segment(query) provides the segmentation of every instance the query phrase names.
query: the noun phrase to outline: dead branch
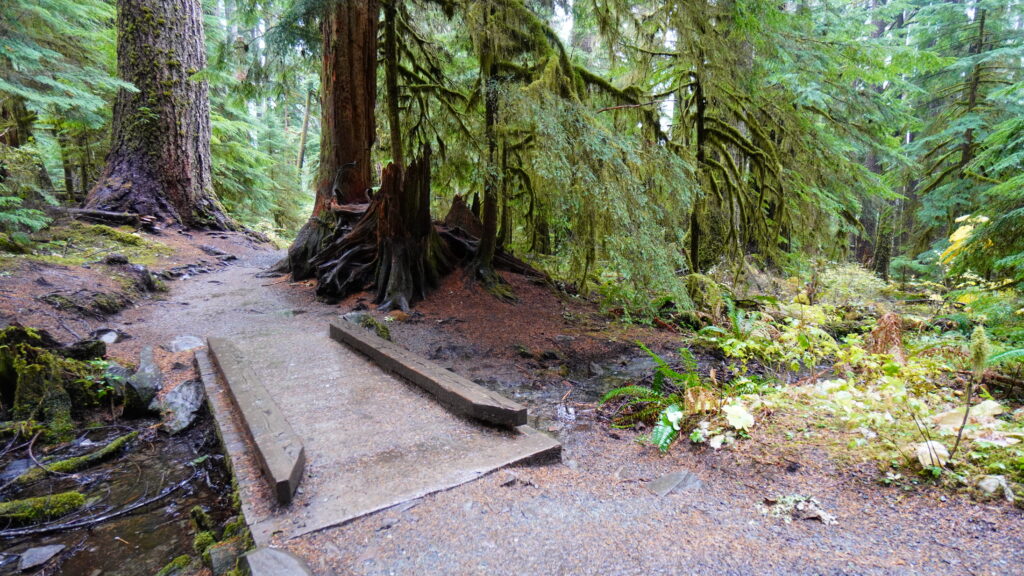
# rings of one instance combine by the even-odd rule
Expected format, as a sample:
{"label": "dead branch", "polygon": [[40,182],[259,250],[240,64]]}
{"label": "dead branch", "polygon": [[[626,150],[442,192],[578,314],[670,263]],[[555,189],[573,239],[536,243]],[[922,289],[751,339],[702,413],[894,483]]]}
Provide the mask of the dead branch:
{"label": "dead branch", "polygon": [[125,515],[163,499],[187,485],[200,474],[197,468],[193,474],[175,485],[165,489],[153,497],[140,499],[116,511],[77,521],[61,523],[53,522],[30,528],[0,530],[0,539],[7,539],[41,535],[58,532],[91,527],[118,517]]}
{"label": "dead branch", "polygon": [[123,225],[139,226],[142,221],[142,215],[133,213],[108,211],[91,209],[58,207],[52,209],[53,211],[66,214],[72,217],[79,218],[85,220],[103,223],[111,223]]}
{"label": "dead branch", "polygon": [[602,108],[596,111],[599,113],[616,110],[625,109],[631,109],[643,107],[662,103],[667,100],[653,100],[648,102],[633,104],[627,104],[608,107]]}

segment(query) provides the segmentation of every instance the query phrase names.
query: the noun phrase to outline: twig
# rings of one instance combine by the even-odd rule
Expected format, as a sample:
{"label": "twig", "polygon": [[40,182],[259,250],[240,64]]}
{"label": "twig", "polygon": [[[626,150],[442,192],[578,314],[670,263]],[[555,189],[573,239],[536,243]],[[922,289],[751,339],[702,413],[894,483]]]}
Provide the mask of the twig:
{"label": "twig", "polygon": [[112,519],[125,515],[162,499],[182,488],[198,476],[199,472],[197,468],[192,475],[175,485],[150,498],[140,500],[117,511],[76,522],[60,523],[50,523],[31,528],[0,530],[0,539],[7,539],[40,535],[94,526]]}
{"label": "twig", "polygon": [[60,477],[69,476],[70,474],[61,473],[47,468],[37,460],[33,453],[32,448],[35,441],[42,432],[43,431],[38,431],[33,437],[28,446],[28,454],[32,461],[40,468],[49,473]]}
{"label": "twig", "polygon": [[633,104],[629,104],[607,107],[597,110],[597,113],[601,113],[606,111],[610,111],[624,109],[631,109],[643,107],[662,103],[668,100],[653,100],[648,102]]}
{"label": "twig", "polygon": [[956,440],[950,454],[950,461],[954,457],[961,441],[964,430],[968,422],[971,405],[971,398],[973,394],[974,382],[975,378],[971,378],[968,382],[965,398],[965,411],[963,420],[957,434]]}

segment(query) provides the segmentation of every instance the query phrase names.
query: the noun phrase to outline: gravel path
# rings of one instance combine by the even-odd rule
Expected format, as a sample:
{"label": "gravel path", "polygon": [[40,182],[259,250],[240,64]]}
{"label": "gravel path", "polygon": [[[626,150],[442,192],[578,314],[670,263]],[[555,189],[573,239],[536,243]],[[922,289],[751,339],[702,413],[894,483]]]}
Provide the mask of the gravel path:
{"label": "gravel path", "polygon": [[[634,441],[634,432],[611,431],[583,414],[559,433],[564,446],[563,463],[506,468],[469,483],[346,523],[278,543],[305,557],[316,574],[917,574],[1024,574],[1024,519],[1020,510],[1004,504],[983,504],[933,488],[907,493],[876,484],[872,473],[834,466],[822,449],[809,444],[798,453],[777,454],[771,445],[750,439],[742,450],[700,451],[677,449],[665,457]],[[300,314],[309,318],[333,316],[339,308],[312,302],[310,287],[279,281],[253,279],[263,284],[248,297],[226,296],[215,305],[224,315],[203,320],[250,330],[253,319]],[[165,304],[138,313],[147,319],[131,328],[166,332],[186,329],[213,304],[204,303],[197,283],[191,305]],[[830,526],[816,520],[784,521],[762,513],[763,499],[788,494],[814,496],[839,522]],[[701,488],[662,496],[653,495],[646,485],[664,474],[682,470],[690,471],[702,480]],[[267,266],[277,255],[267,254],[243,258],[245,267]],[[187,280],[217,286],[224,271]]]}

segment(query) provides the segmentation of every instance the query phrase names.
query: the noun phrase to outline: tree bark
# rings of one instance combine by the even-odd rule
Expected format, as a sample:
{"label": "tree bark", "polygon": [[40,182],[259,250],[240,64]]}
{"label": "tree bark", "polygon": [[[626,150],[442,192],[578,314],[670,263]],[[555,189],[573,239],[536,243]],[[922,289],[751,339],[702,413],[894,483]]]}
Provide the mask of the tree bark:
{"label": "tree bark", "polygon": [[238,225],[225,214],[212,189],[210,141],[211,131],[207,81],[192,78],[206,66],[202,3],[198,0],[118,0],[118,73],[121,78],[132,83],[139,91],[120,90],[115,101],[110,150],[103,175],[88,195],[86,207],[90,209],[137,213],[196,228],[237,229]]}
{"label": "tree bark", "polygon": [[301,183],[301,173],[304,162],[306,143],[308,135],[308,131],[311,112],[312,96],[313,90],[307,90],[305,101],[302,127],[298,147],[299,148],[296,166],[299,173]]}
{"label": "tree bark", "polygon": [[287,259],[276,267],[281,271],[290,271],[296,281],[319,275],[313,261],[321,251],[326,240],[352,224],[345,216],[332,212],[332,206],[368,203],[371,183],[371,148],[375,139],[374,113],[376,98],[377,37],[379,6],[377,0],[359,2],[330,2],[322,20],[321,127],[320,167],[313,210],[309,221],[303,226],[289,250]]}
{"label": "tree bark", "polygon": [[318,278],[317,295],[330,300],[372,287],[376,288],[375,301],[382,310],[399,309],[407,310],[436,286],[441,276],[452,268],[452,258],[447,247],[435,230],[430,217],[430,160],[428,148],[423,156],[412,163],[407,171],[392,162],[384,169],[380,191],[351,229],[339,228],[312,261]]}
{"label": "tree bark", "polygon": [[404,166],[402,137],[400,119],[400,104],[399,99],[398,76],[399,57],[397,49],[397,37],[396,25],[398,0],[385,0],[384,8],[385,24],[384,45],[385,77],[387,110],[390,132],[390,144],[392,161],[400,166]]}

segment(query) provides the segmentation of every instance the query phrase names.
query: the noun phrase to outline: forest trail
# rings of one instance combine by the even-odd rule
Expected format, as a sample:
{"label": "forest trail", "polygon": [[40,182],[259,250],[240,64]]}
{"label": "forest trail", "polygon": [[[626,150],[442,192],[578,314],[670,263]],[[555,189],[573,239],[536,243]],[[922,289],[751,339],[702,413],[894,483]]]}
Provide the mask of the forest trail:
{"label": "forest trail", "polygon": [[340,320],[336,308],[309,301],[309,297],[276,281],[255,277],[266,263],[258,253],[255,261],[243,262],[212,276],[202,275],[185,280],[170,298],[154,303],[168,312],[152,315],[144,322],[128,319],[136,336],[149,341],[167,340],[167,334],[220,339],[235,345],[305,447],[306,468],[293,503],[279,507],[261,475],[252,442],[245,439],[239,411],[229,399],[224,376],[217,374],[207,384],[241,494],[243,510],[257,545],[266,545],[276,537],[286,540],[472,480],[494,469],[557,448],[555,441],[534,431],[520,432],[488,428],[450,414],[427,394],[387,372],[358,353],[328,338],[328,320]]}
{"label": "forest trail", "polygon": [[[747,450],[695,453],[679,450],[662,457],[583,414],[558,436],[563,445],[563,462],[511,468],[341,525],[307,533],[299,526],[268,539],[273,545],[289,549],[306,559],[316,574],[679,574],[1012,574],[1024,563],[1024,535],[1020,530],[1020,512],[1010,507],[975,503],[934,489],[909,493],[879,487],[872,476],[841,470],[813,444],[801,453],[778,454],[767,440],[751,439]],[[326,340],[326,322],[344,309],[315,302],[308,287],[277,279],[256,279],[253,273],[275,261],[275,253],[257,253],[230,267],[177,283],[169,298],[121,315],[138,338],[161,342],[176,334],[233,334],[258,339],[261,332],[287,324],[325,335],[323,343],[335,353],[343,347]],[[407,388],[395,387],[392,412],[366,416],[367,425],[346,428],[355,437],[416,435],[420,430],[401,415],[402,403],[412,401],[425,410],[434,405]],[[763,514],[763,500],[789,494],[813,495],[838,523],[830,526],[816,520],[785,521]],[[320,483],[351,471],[317,466],[314,458],[295,509],[311,509],[315,518],[318,503],[301,500]],[[700,486],[660,496],[651,491],[651,482],[667,474],[686,470],[701,480]],[[320,409],[298,401],[287,408],[294,414]]]}

